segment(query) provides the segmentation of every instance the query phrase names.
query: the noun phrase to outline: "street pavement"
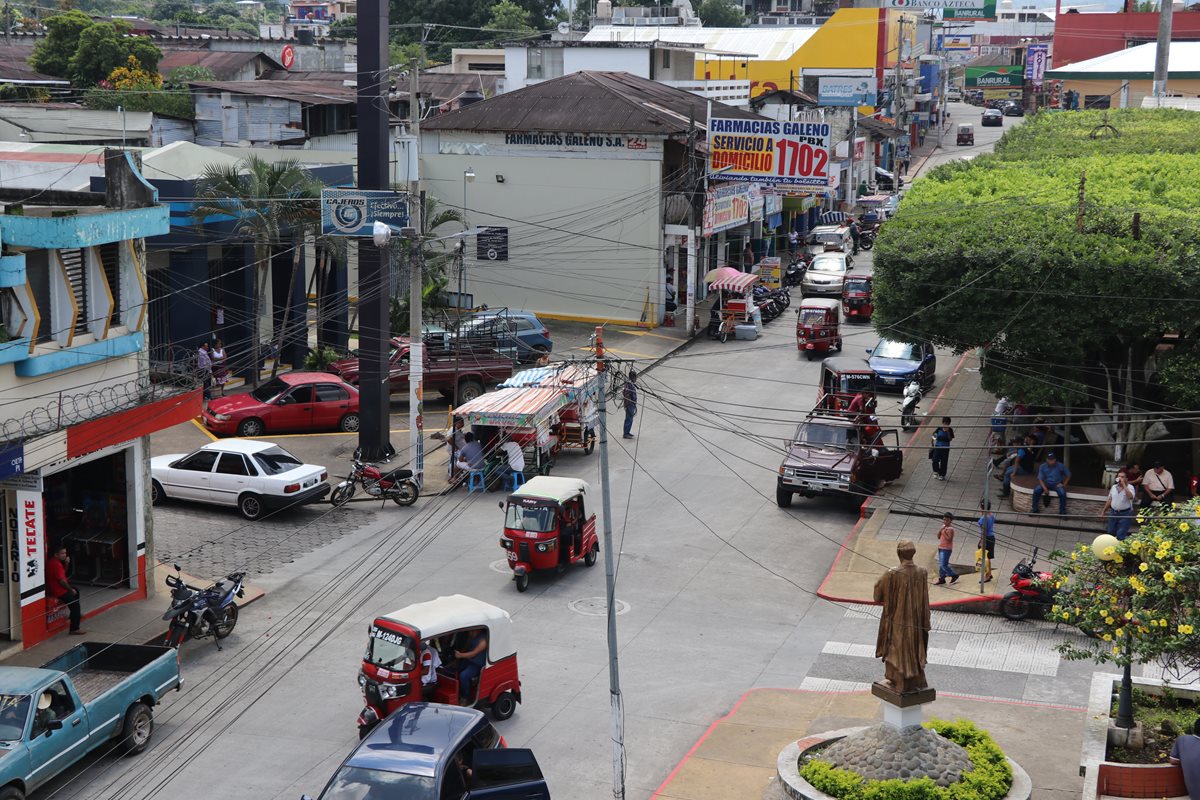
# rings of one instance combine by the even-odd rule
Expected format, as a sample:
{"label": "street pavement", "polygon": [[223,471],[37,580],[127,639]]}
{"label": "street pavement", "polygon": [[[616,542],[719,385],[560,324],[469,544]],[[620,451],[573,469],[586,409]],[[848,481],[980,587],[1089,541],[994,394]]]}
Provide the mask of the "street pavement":
{"label": "street pavement", "polygon": [[[157,511],[160,556],[179,553],[188,572],[218,574],[231,565],[250,568],[250,582],[265,591],[218,652],[213,642],[188,643],[182,652],[186,686],[158,709],[154,746],[135,760],[90,757],[34,797],[208,799],[215,791],[232,798],[293,798],[316,793],[357,740],[354,721],[362,703],[356,681],[367,625],[376,614],[455,591],[497,604],[512,614],[523,683],[523,702],[512,719],[496,725],[510,745],[533,747],[557,800],[601,798],[611,794],[610,697],[604,615],[604,562],[533,581],[528,592],[517,594],[497,540],[501,519],[496,495],[459,491],[423,496],[413,508],[363,504],[335,510],[323,505],[247,527],[231,513],[171,505]],[[819,364],[797,356],[791,315],[784,315],[757,342],[696,341],[642,373],[642,404],[632,442],[610,436],[619,665],[624,711],[626,797],[652,796],[699,740],[753,688],[813,693],[848,692],[846,705],[819,714],[870,719],[873,707],[854,699],[882,670],[873,653],[875,626],[871,607],[819,599],[817,593],[856,519],[838,501],[799,499],[789,511],[776,507],[773,489],[783,441],[815,401]],[[1024,716],[1058,710],[1056,751],[1073,759],[1081,731],[1079,710],[1092,667],[1059,661],[1052,646],[1065,633],[1045,624],[936,612],[931,643],[930,682],[945,692],[1011,702],[959,706],[984,725],[1019,731]],[[633,332],[608,345],[647,365],[678,343],[653,338],[671,331]],[[567,452],[553,474],[583,478],[592,485],[593,511],[599,507],[598,456]],[[272,437],[310,461],[350,448],[344,437]],[[182,452],[206,439],[185,426],[154,438],[153,452]],[[868,326],[845,326],[845,353],[862,352],[879,338]],[[1060,772],[1034,777],[1035,789],[1073,789]],[[956,360],[940,353],[936,386],[943,387]],[[758,797],[765,786],[742,784],[730,797]],[[796,713],[797,736],[817,716]],[[609,429],[618,430],[622,416],[610,409]],[[227,544],[204,549],[203,542],[219,537]],[[407,427],[401,410],[392,429]]]}

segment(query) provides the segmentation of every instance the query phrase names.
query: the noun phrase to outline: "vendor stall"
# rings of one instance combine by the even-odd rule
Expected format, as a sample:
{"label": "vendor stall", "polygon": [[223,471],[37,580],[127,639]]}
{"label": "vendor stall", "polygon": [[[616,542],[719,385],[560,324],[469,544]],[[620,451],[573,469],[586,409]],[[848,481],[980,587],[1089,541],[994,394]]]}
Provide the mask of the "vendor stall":
{"label": "vendor stall", "polygon": [[505,456],[499,447],[509,439],[520,444],[525,453],[525,471],[526,475],[549,474],[560,443],[552,430],[559,420],[559,412],[569,401],[568,393],[559,388],[530,386],[505,388],[486,393],[460,406],[455,413],[469,424],[488,456],[489,463],[486,471],[489,476],[497,472],[492,462],[498,465]]}
{"label": "vendor stall", "polygon": [[759,277],[752,273],[746,273],[727,267],[723,267],[712,271],[705,276],[710,291],[719,291],[720,295],[713,311],[720,316],[712,321],[716,323],[715,337],[724,342],[732,335],[736,335],[739,327],[744,326],[753,329],[753,336],[749,332],[737,338],[756,338],[761,326],[761,321],[757,325],[755,318],[756,307],[753,295],[753,288]]}
{"label": "vendor stall", "polygon": [[582,449],[586,455],[593,451],[596,439],[595,430],[599,423],[598,400],[603,388],[603,377],[594,367],[583,364],[566,364],[525,370],[515,374],[499,386],[499,389],[530,386],[559,389],[567,395],[567,402],[559,411],[557,423],[552,426],[551,434],[556,435],[559,447],[573,447]]}

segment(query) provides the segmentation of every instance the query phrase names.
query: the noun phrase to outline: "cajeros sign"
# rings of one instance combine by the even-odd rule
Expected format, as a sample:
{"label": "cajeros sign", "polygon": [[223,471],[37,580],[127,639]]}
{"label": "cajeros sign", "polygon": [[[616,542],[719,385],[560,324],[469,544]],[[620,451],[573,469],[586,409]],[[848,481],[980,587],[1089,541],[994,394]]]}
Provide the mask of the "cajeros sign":
{"label": "cajeros sign", "polygon": [[965,86],[969,88],[993,89],[1006,88],[1021,88],[1024,84],[1024,65],[1000,65],[1002,66],[979,67],[965,67]]}

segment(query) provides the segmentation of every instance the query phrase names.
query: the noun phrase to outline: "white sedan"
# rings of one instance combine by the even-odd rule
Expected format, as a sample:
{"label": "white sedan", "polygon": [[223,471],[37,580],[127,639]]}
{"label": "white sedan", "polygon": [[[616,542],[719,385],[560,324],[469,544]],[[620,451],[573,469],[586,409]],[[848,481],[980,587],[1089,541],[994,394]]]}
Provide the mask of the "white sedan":
{"label": "white sedan", "polygon": [[239,439],[210,442],[192,453],[157,456],[151,459],[152,501],[156,505],[168,498],[236,507],[247,520],[259,519],[272,510],[320,501],[330,492],[326,467],[304,463],[282,448],[269,442]]}

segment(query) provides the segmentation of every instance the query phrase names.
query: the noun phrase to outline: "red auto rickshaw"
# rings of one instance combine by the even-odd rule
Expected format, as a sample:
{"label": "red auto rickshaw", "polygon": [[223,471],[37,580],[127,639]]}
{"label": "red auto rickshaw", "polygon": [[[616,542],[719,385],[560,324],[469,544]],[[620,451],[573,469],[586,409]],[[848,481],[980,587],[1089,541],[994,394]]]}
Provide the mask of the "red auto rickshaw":
{"label": "red auto rickshaw", "polygon": [[847,321],[854,319],[865,321],[869,321],[873,313],[872,284],[872,276],[868,274],[856,274],[847,274],[843,282],[842,301],[842,308],[844,316]]}
{"label": "red auto rickshaw", "polygon": [[595,514],[587,514],[583,500],[588,491],[588,483],[572,478],[537,476],[529,480],[500,505],[506,512],[503,534],[500,539],[519,592],[524,592],[528,587],[531,573],[537,570],[562,570],[582,559],[588,567],[595,565],[599,551]]}
{"label": "red auto rickshaw", "polygon": [[802,299],[797,312],[796,338],[798,350],[811,360],[814,353],[827,353],[833,350],[842,351],[842,340],[840,334],[840,304],[838,299],[813,297]]}
{"label": "red auto rickshaw", "polygon": [[480,600],[457,594],[411,605],[375,619],[368,629],[368,641],[358,680],[364,696],[364,707],[357,720],[361,739],[382,719],[407,703],[424,700],[458,706],[460,661],[453,654],[464,651],[482,635],[484,643],[483,664],[467,689],[467,705],[489,709],[496,721],[510,718],[522,697],[511,620],[508,612]]}
{"label": "red auto rickshaw", "polygon": [[[876,376],[866,359],[840,356],[823,359],[821,377],[818,389],[817,407],[832,411],[847,411],[851,409],[856,396],[862,395],[866,399],[873,402],[876,392]],[[869,414],[870,408],[854,409]]]}

